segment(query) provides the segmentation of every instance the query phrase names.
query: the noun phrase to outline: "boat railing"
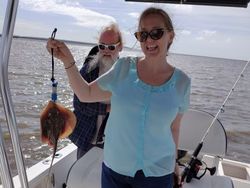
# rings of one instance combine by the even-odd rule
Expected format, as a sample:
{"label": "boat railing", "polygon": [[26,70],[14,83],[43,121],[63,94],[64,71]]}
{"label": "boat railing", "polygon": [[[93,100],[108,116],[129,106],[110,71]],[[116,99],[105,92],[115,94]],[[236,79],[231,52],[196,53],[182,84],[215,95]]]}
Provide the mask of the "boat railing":
{"label": "boat railing", "polygon": [[[19,137],[15,115],[14,109],[11,97],[11,94],[9,86],[8,73],[8,64],[14,28],[19,0],[7,0],[7,5],[3,27],[1,40],[0,51],[0,84],[1,96],[3,104],[6,120],[10,134],[14,152],[15,159],[17,167],[18,173],[22,188],[28,188],[28,184],[26,172],[24,162],[22,151],[20,145]],[[0,158],[1,162],[1,166],[0,170],[2,183],[5,188],[10,188],[14,187],[9,166],[7,156],[6,158],[6,153],[2,131],[0,129],[0,133],[1,154]]]}
{"label": "boat railing", "polygon": [[1,124],[0,127],[0,174],[2,182],[2,183],[4,186],[5,187],[13,187],[13,183],[11,175],[8,161],[7,156],[4,145],[4,141],[2,136],[3,134],[2,135]]}

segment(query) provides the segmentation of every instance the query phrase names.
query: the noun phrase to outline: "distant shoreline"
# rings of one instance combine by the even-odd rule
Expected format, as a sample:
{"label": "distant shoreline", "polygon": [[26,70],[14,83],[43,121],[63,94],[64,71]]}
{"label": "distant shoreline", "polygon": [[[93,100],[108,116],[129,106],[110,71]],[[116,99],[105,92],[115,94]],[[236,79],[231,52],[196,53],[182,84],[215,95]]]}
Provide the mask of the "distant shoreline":
{"label": "distant shoreline", "polygon": [[[38,40],[43,41],[47,41],[48,39],[49,38],[35,37],[24,36],[14,35],[13,38],[22,39]],[[73,41],[69,40],[59,39],[60,40],[67,43],[76,44],[83,45],[94,46],[97,44],[95,43],[87,42]],[[130,49],[132,48],[124,46],[124,48],[132,50]],[[1,38],[1,33],[0,36]]]}
{"label": "distant shoreline", "polygon": [[[13,38],[17,38],[26,39],[38,40],[47,41],[48,39],[49,38],[36,37],[32,37],[24,36],[14,35]],[[76,44],[91,45],[95,45],[95,43],[85,42],[73,41],[69,40],[59,39],[65,42],[73,43]]]}
{"label": "distant shoreline", "polygon": [[[170,52],[170,54],[177,54],[189,56],[206,57],[218,59],[224,59],[235,60],[246,61],[248,60],[237,59],[233,59],[222,57],[217,57],[201,55],[190,54],[178,53]],[[47,38],[38,37],[34,37],[24,36],[14,35],[13,38],[27,39],[36,40],[46,41],[49,39]],[[96,43],[86,42],[73,41],[69,40],[59,39],[60,40],[68,43],[75,44],[85,45],[92,46],[96,45]],[[124,48],[131,50],[139,50],[141,49],[137,49],[129,47],[124,46]],[[3,34],[0,34],[0,38],[2,35]]]}
{"label": "distant shoreline", "polygon": [[[34,40],[38,40],[47,41],[48,39],[49,38],[36,37],[24,36],[14,35],[13,38],[28,39]],[[75,44],[92,45],[95,45],[95,43],[85,42],[73,41],[69,40],[59,39],[65,42],[67,42]],[[0,37],[2,37],[2,34],[0,34]]]}

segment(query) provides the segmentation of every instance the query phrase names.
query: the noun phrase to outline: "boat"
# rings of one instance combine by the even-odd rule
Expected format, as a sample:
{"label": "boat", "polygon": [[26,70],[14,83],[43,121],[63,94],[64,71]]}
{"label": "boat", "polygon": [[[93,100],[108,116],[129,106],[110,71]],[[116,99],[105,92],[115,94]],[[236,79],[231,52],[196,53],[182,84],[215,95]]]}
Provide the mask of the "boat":
{"label": "boat", "polygon": [[[227,148],[227,138],[225,130],[220,121],[217,118],[207,137],[199,157],[204,164],[209,168],[216,168],[216,173],[212,176],[207,172],[201,179],[192,179],[190,183],[185,183],[183,187],[186,188],[222,188],[220,187],[229,188],[250,188],[250,164],[226,159],[224,158]],[[81,188],[79,187],[94,188],[100,188],[101,176],[101,165],[103,157],[103,149],[96,146],[93,147],[88,153],[78,160],[76,160],[76,147],[74,144],[70,144],[57,152],[54,162],[50,177],[50,187]],[[207,129],[214,117],[214,116],[204,111],[199,111],[191,109],[184,115],[181,127],[179,149],[192,152],[204,133]],[[44,182],[48,181],[48,170],[52,159],[50,156],[26,170],[28,179],[28,183],[30,187],[34,188],[47,187]],[[21,187],[19,177],[17,175],[13,178],[15,187]],[[204,170],[198,173],[203,174]]]}
{"label": "boat", "polygon": [[[18,173],[15,177],[11,178],[10,168],[4,145],[1,128],[0,129],[0,148],[1,146],[0,161],[1,165],[0,172],[2,184],[0,187],[9,188],[45,188],[49,187],[62,188],[76,188],[80,187],[93,188],[100,188],[101,174],[101,165],[103,158],[103,149],[95,145],[88,153],[77,161],[76,152],[77,148],[74,144],[70,144],[57,152],[54,161],[50,174],[49,169],[52,158],[50,156],[29,168],[25,168],[22,152],[19,142],[18,132],[9,86],[7,70],[8,68],[8,61],[18,5],[18,0],[9,0],[7,8],[1,42],[0,61],[0,77],[1,95],[8,125],[14,149],[15,158],[17,165]],[[192,176],[187,176],[184,188],[219,188],[223,187],[228,188],[250,188],[250,164],[231,160],[224,158],[227,150],[227,136],[224,127],[217,117],[210,114],[204,111],[199,111],[191,108],[184,116],[181,124],[179,147],[179,151],[185,151],[185,157],[179,159],[180,168],[185,172],[187,168],[190,172],[192,159],[199,160],[198,168]],[[250,0],[229,1],[223,0],[174,0],[172,1],[158,0],[154,2],[165,3],[192,4],[222,6],[247,7]],[[198,143],[205,138],[203,145],[199,149],[198,155],[194,156]],[[149,0],[143,0],[139,2],[152,2]],[[137,0],[126,0],[129,1],[139,1]]]}

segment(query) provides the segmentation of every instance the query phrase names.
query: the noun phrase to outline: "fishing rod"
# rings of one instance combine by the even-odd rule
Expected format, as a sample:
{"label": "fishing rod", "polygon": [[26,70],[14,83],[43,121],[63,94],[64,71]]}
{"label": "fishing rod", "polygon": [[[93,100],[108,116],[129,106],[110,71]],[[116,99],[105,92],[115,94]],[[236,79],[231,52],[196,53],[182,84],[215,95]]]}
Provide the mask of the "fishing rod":
{"label": "fishing rod", "polygon": [[[211,128],[221,112],[224,112],[224,109],[225,105],[240,79],[240,78],[244,76],[243,74],[250,62],[250,60],[248,60],[238,77],[230,91],[224,101],[217,113],[213,119],[207,130],[202,138],[200,143],[198,145],[194,151],[190,160],[188,164],[186,164],[184,169],[181,175],[181,182],[182,184],[185,180],[185,178],[187,183],[189,183],[190,182],[192,178],[200,179],[205,173],[204,173],[199,177],[197,177],[197,176],[199,169],[198,167],[202,165],[201,161],[198,159],[197,158],[198,155],[203,146],[204,141],[208,134]],[[209,170],[211,175],[212,175],[215,173],[216,169],[215,167],[213,168],[207,168],[205,169]]]}

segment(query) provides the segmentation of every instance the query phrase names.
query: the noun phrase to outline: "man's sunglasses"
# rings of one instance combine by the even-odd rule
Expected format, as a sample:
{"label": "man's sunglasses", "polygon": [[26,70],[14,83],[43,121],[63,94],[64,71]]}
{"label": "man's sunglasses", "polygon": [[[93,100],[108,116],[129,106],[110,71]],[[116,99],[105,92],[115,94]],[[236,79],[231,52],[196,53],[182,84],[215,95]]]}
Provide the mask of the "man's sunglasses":
{"label": "man's sunglasses", "polygon": [[159,28],[157,29],[152,29],[150,32],[144,31],[135,32],[134,34],[136,38],[139,42],[145,42],[147,39],[149,35],[150,37],[150,38],[154,40],[158,40],[163,36],[164,32],[165,31],[167,30],[163,28]]}
{"label": "man's sunglasses", "polygon": [[115,44],[108,44],[110,45],[100,43],[99,45],[98,43],[98,48],[101,50],[105,50],[106,48],[112,51],[116,49],[116,47],[121,43],[119,42]]}

